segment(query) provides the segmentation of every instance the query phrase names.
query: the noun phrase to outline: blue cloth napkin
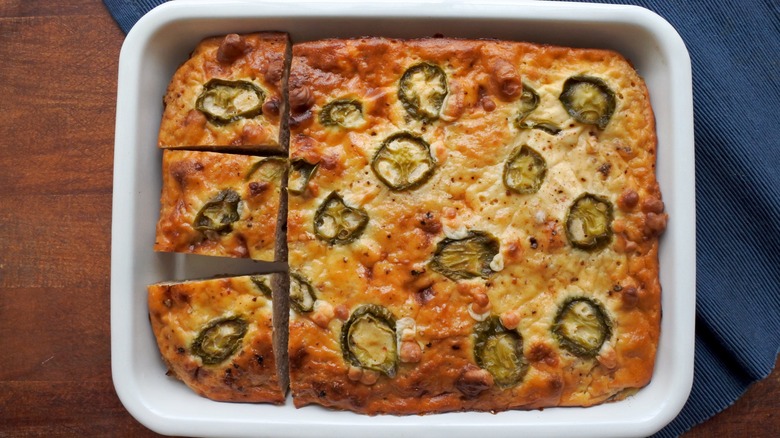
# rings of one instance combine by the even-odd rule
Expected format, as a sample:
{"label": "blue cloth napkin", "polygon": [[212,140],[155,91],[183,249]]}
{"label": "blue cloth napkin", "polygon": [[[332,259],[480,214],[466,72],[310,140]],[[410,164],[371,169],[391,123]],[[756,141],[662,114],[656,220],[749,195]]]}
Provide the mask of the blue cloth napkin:
{"label": "blue cloth napkin", "polygon": [[[780,3],[775,0],[743,0],[736,2],[717,0],[664,1],[660,0],[597,0],[598,3],[635,4],[656,12],[672,24],[682,36],[690,52],[693,69],[697,202],[697,308],[694,381],[691,396],[679,416],[655,436],[664,437],[677,436],[731,405],[754,382],[767,376],[773,368],[780,346],[780,138],[778,131],[780,123]],[[126,33],[141,16],[165,0],[102,0],[120,26]]]}
{"label": "blue cloth napkin", "polygon": [[150,10],[159,5],[166,2],[166,0],[102,0],[117,23],[126,35],[137,21]]}

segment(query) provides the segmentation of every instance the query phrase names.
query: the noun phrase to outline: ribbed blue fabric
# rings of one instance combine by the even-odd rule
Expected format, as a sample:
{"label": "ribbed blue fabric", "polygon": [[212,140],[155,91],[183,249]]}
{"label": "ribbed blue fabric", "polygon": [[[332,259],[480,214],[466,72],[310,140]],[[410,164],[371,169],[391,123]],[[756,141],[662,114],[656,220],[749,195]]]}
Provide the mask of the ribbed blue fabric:
{"label": "ribbed blue fabric", "polygon": [[149,11],[155,7],[167,1],[168,0],[102,0],[117,23],[126,35],[136,22]]}
{"label": "ribbed blue fabric", "polygon": [[[776,0],[743,0],[736,2],[713,0],[581,0],[590,2],[639,5],[658,13],[673,25],[685,41],[691,56],[693,71],[697,201],[697,319],[694,382],[690,398],[678,417],[655,436],[662,437],[677,436],[732,404],[754,381],[766,377],[771,371],[780,348],[780,167],[780,141],[778,115],[780,102],[780,3]],[[164,0],[103,0],[122,29],[127,32],[142,15]]]}

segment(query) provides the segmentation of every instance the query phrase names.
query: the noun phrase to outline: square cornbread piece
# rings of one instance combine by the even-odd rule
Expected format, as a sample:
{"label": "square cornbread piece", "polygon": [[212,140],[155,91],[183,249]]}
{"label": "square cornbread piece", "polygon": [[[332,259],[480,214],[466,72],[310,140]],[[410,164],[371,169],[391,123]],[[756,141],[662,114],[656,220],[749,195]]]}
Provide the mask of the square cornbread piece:
{"label": "square cornbread piece", "polygon": [[[287,274],[270,274],[155,284],[148,287],[148,306],[153,332],[169,374],[178,379],[200,395],[216,401],[284,403],[288,384],[286,365],[286,312],[276,312],[276,298],[287,291]],[[278,314],[284,320],[277,321]]]}
{"label": "square cornbread piece", "polygon": [[658,238],[667,221],[654,173],[656,142],[653,114],[644,82],[624,58],[613,52],[496,41],[470,41],[446,39],[400,40],[366,38],[353,40],[325,40],[294,45],[290,78],[291,128],[288,236],[291,276],[290,359],[291,389],[296,406],[315,404],[369,414],[413,414],[468,410],[494,411],[555,406],[587,406],[627,396],[648,383],[652,375],[660,321],[660,291],[657,256]]}
{"label": "square cornbread piece", "polygon": [[204,39],[195,49],[188,60],[179,67],[173,76],[164,97],[164,108],[158,143],[160,148],[174,148],[286,152],[287,142],[285,76],[288,64],[289,40],[287,33],[263,32],[243,35],[232,34]]}
{"label": "square cornbread piece", "polygon": [[282,193],[282,181],[287,171],[287,159],[279,157],[264,157],[195,151],[165,150],[163,154],[161,206],[154,247],[155,251],[174,252],[253,259],[263,261],[285,261],[286,246],[284,240],[285,202],[286,194]]}

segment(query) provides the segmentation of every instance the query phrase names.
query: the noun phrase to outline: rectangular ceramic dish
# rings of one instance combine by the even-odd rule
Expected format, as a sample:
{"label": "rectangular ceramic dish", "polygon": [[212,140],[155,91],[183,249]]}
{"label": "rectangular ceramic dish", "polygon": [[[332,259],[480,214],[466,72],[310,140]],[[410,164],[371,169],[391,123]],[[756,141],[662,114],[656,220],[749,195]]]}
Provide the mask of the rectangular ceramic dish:
{"label": "rectangular ceramic dish", "polygon": [[[253,1],[214,2],[185,0],[163,4],[140,20],[127,37],[120,56],[116,124],[112,245],[111,314],[113,379],[119,397],[130,413],[148,428],[163,434],[207,436],[326,436],[353,437],[446,436],[648,436],[675,418],[689,395],[693,372],[695,289],[695,208],[692,94],[690,60],[683,41],[669,23],[653,13],[637,7],[554,2],[517,1],[313,2]],[[147,319],[146,286],[157,281],[204,277],[221,273],[248,273],[258,269],[251,261],[156,253],[152,251],[161,185],[161,156],[155,144],[162,110],[161,99],[173,72],[202,38],[213,35],[261,30],[287,30],[295,42],[323,38],[371,35],[391,37],[424,37],[439,34],[452,37],[491,38],[617,50],[629,59],[646,80],[656,116],[659,145],[657,172],[670,220],[660,250],[663,320],[654,378],[648,386],[627,400],[588,408],[558,408],[498,413],[456,413],[422,416],[365,416],[313,407],[295,409],[290,399],[285,406],[219,403],[199,397],[182,384],[167,376]]]}

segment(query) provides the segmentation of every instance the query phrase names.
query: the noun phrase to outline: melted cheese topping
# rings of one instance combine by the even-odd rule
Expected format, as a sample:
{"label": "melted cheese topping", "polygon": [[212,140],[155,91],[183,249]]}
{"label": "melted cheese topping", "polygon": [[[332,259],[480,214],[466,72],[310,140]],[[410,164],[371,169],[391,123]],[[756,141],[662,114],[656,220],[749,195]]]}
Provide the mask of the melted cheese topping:
{"label": "melted cheese topping", "polygon": [[[367,303],[385,306],[397,319],[414,318],[417,342],[425,346],[418,361],[399,364],[397,377],[380,376],[370,389],[353,383],[340,349],[338,325],[322,331],[304,315],[291,315],[290,342],[292,389],[296,406],[312,403],[367,413],[420,413],[470,409],[487,410],[601,403],[627,388],[643,387],[652,375],[660,318],[660,291],[657,268],[657,239],[642,235],[643,213],[615,209],[615,222],[623,224],[611,243],[601,251],[588,252],[572,248],[565,234],[566,214],[572,202],[585,191],[605,198],[615,206],[621,193],[629,187],[646,199],[661,199],[653,172],[655,145],[653,118],[643,81],[623,58],[612,52],[490,41],[457,41],[442,39],[405,41],[370,38],[311,42],[295,46],[290,80],[308,85],[314,97],[313,111],[340,95],[361,96],[366,124],[354,129],[325,129],[311,118],[292,127],[290,156],[321,164],[305,195],[289,197],[288,236],[290,266],[312,280],[319,298],[351,310]],[[489,316],[512,314],[530,368],[520,384],[507,389],[473,383],[473,325]],[[616,324],[610,341],[616,354],[608,367],[592,359],[582,359],[561,348],[550,331],[560,303],[573,293],[596,298]],[[429,143],[437,164],[431,177],[418,187],[400,191],[389,190],[370,169],[371,160],[385,138],[405,130]],[[485,278],[452,281],[428,266],[439,241],[466,237],[471,230],[489,233],[501,243],[498,254],[489,261],[492,272]],[[400,76],[411,66],[424,62],[440,65],[448,75],[447,117],[428,124],[410,118],[397,96]],[[600,77],[617,93],[616,111],[604,130],[572,120],[558,99],[565,79],[581,73]],[[334,189],[351,205],[365,210],[370,219],[360,238],[346,245],[331,245],[312,236],[313,212]],[[518,129],[519,95],[508,99],[496,86],[495,60],[507,60],[540,96],[539,105],[525,120],[554,124],[562,130],[555,136],[537,129]],[[548,165],[546,175],[537,193],[520,195],[507,189],[502,178],[506,159],[525,144],[539,153]],[[642,283],[641,305],[627,308],[616,286]],[[488,296],[488,307],[475,303],[476,289]],[[617,243],[629,237],[635,245],[630,253]]]}

